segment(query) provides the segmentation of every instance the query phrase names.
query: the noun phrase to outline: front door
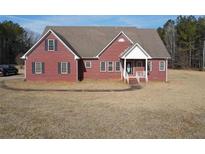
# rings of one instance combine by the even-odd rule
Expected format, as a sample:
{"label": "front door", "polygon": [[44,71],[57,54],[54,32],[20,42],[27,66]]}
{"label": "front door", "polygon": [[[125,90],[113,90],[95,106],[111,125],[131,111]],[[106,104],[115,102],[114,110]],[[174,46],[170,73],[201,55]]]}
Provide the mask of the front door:
{"label": "front door", "polygon": [[133,74],[133,70],[132,63],[131,62],[127,62],[126,66],[126,70],[128,74]]}

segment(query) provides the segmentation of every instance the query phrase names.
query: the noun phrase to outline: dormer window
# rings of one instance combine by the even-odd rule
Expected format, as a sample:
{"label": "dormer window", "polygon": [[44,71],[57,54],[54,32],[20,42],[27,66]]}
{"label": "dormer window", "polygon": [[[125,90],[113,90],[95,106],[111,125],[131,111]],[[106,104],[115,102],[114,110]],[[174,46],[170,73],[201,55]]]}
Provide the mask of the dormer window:
{"label": "dormer window", "polygon": [[48,51],[54,51],[55,49],[55,40],[53,39],[48,39]]}

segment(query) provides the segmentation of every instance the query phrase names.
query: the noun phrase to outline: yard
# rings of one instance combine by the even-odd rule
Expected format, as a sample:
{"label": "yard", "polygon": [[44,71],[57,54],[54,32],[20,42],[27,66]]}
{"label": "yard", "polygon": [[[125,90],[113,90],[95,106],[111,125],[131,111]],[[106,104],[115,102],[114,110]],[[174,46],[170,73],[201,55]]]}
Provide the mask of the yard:
{"label": "yard", "polygon": [[[88,92],[30,91],[22,91],[0,88],[0,138],[205,138],[205,72],[174,70],[169,70],[169,83],[155,82],[151,82],[142,85],[142,88],[133,91],[115,92]],[[128,86],[118,81],[85,81],[81,83],[39,83],[25,82],[20,79],[15,80],[9,80],[4,83],[8,86],[15,88],[49,88],[57,88],[61,89],[66,88],[92,88],[115,89],[126,88]]]}

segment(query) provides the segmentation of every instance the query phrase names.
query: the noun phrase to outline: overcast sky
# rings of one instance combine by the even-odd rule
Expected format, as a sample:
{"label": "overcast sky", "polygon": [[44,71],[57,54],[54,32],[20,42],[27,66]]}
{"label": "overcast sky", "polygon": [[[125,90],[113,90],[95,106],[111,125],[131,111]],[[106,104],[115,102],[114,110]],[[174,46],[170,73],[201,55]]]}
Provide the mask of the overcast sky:
{"label": "overcast sky", "polygon": [[0,16],[0,22],[4,21],[5,20],[11,20],[11,21],[19,23],[22,27],[29,29],[35,32],[40,34],[47,25],[66,26],[134,26],[140,28],[158,28],[159,26],[163,26],[164,23],[169,19],[175,19],[178,17],[176,16],[165,16],[161,15],[157,16],[142,16],[138,15],[132,16],[103,16],[73,16],[69,15],[65,16],[66,15],[60,16],[51,16],[53,15],[48,16],[42,15],[44,16]]}

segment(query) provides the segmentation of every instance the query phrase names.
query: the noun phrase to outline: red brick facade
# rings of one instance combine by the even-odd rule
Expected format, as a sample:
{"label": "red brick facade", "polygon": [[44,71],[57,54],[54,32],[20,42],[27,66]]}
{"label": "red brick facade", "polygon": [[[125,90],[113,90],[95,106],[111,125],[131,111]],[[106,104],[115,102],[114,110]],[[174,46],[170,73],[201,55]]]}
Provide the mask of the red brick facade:
{"label": "red brick facade", "polygon": [[[77,64],[77,60],[75,60],[74,56],[58,39],[51,33],[45,38],[47,39],[43,39],[39,44],[34,50],[34,51],[29,54],[27,59],[26,60],[26,79],[29,80],[48,80],[46,81],[57,80],[75,81],[78,79],[77,76],[77,70],[76,72]],[[44,62],[45,64],[45,72],[42,74],[33,74],[32,71],[32,62]],[[58,62],[68,62],[70,63],[70,67],[71,69],[69,74],[58,74]],[[45,40],[48,39],[53,39],[57,40],[57,51],[46,51],[45,48]]]}
{"label": "red brick facade", "polygon": [[[124,62],[120,58],[121,54],[130,46],[131,46],[131,42],[122,34],[111,44],[106,48],[98,58],[86,59],[76,59],[73,53],[64,46],[62,42],[51,33],[45,38],[41,41],[31,53],[27,56],[26,63],[26,80],[37,80],[56,81],[61,80],[70,81],[74,81],[86,79],[121,79],[121,71],[115,71],[115,62],[117,61]],[[152,59],[152,71],[149,72],[148,77],[149,80],[157,80],[166,81],[166,71],[159,71],[159,61],[164,59]],[[32,62],[43,62],[45,65],[45,72],[42,74],[32,74]],[[58,74],[58,62],[70,62],[70,74]],[[45,51],[45,39],[55,39],[57,42],[57,51]],[[110,61],[113,62],[113,71],[111,72],[106,71],[101,73],[100,68],[100,62],[105,61],[106,63]],[[137,70],[144,71],[145,62],[143,59],[142,62],[143,66],[139,67],[136,66],[136,61],[134,59],[133,72],[139,71]],[[91,68],[85,68],[84,61],[91,61]],[[125,41],[117,41],[121,38],[124,38]]]}
{"label": "red brick facade", "polygon": [[166,67],[166,66],[165,67],[165,71],[160,71],[159,69],[159,65],[160,61],[165,61],[165,65],[167,64],[166,63],[165,59],[154,59],[150,60],[152,63],[152,70],[149,72],[148,77],[149,80],[155,80],[166,81],[166,70],[167,72]]}
{"label": "red brick facade", "polygon": [[[131,45],[130,41],[126,39],[127,38],[122,35],[121,35],[99,56],[99,59],[83,59],[84,63],[86,61],[91,61],[92,65],[92,68],[85,68],[85,67],[82,61],[81,62],[79,65],[81,71],[82,69],[83,71],[83,79],[120,79],[121,77],[121,72],[119,72],[115,71],[115,63],[116,61],[120,61],[120,57],[121,53]],[[103,61],[107,62],[110,61],[114,63],[113,70],[112,72],[107,72],[109,71],[104,72],[100,72],[100,62],[102,62]],[[118,42],[118,38],[119,40],[120,38],[124,38],[125,42]]]}

